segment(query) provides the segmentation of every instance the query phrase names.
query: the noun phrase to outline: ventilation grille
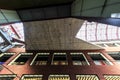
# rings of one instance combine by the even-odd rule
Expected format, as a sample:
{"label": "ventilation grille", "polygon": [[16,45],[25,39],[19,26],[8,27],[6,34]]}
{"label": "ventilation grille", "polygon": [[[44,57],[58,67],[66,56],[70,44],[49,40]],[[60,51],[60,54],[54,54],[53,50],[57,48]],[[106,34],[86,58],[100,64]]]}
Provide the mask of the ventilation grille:
{"label": "ventilation grille", "polygon": [[97,76],[95,75],[76,75],[76,80],[99,80]]}
{"label": "ventilation grille", "polygon": [[42,75],[24,75],[21,80],[42,80]]}
{"label": "ventilation grille", "polygon": [[104,76],[106,80],[120,80],[120,76],[114,76],[110,75],[106,75]]}
{"label": "ventilation grille", "polygon": [[9,75],[0,75],[0,80],[13,80],[16,76],[17,75],[13,75],[9,74],[11,75],[7,74]]}
{"label": "ventilation grille", "polygon": [[69,75],[50,75],[48,80],[70,80],[70,79]]}

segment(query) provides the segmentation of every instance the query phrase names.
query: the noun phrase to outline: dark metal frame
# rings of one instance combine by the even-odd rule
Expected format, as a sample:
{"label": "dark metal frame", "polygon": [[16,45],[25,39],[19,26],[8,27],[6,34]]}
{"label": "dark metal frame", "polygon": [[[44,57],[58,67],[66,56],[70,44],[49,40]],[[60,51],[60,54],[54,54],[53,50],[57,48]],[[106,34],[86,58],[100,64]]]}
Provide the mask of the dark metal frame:
{"label": "dark metal frame", "polygon": [[14,46],[11,41],[4,32],[0,29],[0,35],[3,39],[5,42],[3,43],[7,43],[7,46],[3,47],[5,48],[0,48],[0,52],[4,52],[9,49],[13,47]]}

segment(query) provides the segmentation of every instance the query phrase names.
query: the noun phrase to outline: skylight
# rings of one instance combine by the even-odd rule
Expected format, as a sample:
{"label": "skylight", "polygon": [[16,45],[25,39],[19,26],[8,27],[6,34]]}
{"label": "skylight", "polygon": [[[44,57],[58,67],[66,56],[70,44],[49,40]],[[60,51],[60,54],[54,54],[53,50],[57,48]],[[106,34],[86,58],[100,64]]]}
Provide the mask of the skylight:
{"label": "skylight", "polygon": [[85,21],[81,27],[79,31],[76,36],[76,38],[91,42],[95,42],[108,41],[115,41],[120,40],[120,28],[116,26],[109,25],[95,22],[89,22]]}
{"label": "skylight", "polygon": [[111,16],[113,18],[120,18],[120,13],[112,13]]}
{"label": "skylight", "polygon": [[7,35],[14,38],[24,41],[24,35],[23,24],[21,23],[14,23],[16,24],[6,25],[0,26],[0,30],[1,29],[5,32],[6,32]]}
{"label": "skylight", "polygon": [[21,23],[14,23],[16,24],[2,25],[0,27],[0,52],[4,52],[9,49],[13,47],[24,47],[24,33],[23,24]]}

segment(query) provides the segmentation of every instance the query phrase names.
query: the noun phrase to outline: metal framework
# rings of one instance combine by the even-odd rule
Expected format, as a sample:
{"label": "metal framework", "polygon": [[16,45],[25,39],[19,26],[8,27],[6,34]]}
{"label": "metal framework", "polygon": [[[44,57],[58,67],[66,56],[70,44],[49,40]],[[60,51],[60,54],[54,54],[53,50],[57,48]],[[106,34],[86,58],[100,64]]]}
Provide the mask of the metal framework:
{"label": "metal framework", "polygon": [[[85,21],[77,34],[76,37],[83,40],[91,42],[95,42],[108,41],[113,41],[120,40],[120,28],[116,26],[109,25],[95,22],[89,22]],[[83,34],[84,32],[84,36]]]}

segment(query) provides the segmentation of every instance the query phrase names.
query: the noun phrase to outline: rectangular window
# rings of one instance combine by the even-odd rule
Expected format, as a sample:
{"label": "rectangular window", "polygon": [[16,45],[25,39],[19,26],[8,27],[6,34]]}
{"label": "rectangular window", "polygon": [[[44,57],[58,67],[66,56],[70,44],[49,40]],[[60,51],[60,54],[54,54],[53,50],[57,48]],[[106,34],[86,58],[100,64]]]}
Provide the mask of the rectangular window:
{"label": "rectangular window", "polygon": [[72,61],[73,61],[73,65],[89,65],[89,63],[86,58],[82,53],[71,53]]}
{"label": "rectangular window", "polygon": [[120,80],[120,76],[118,75],[104,75],[105,80]]}
{"label": "rectangular window", "polygon": [[120,52],[108,52],[109,55],[114,59],[115,59],[118,64],[120,64]]}
{"label": "rectangular window", "polygon": [[46,65],[48,61],[49,55],[49,53],[37,53],[30,65]]}
{"label": "rectangular window", "polygon": [[9,65],[24,65],[33,54],[34,53],[22,53],[18,55]]}
{"label": "rectangular window", "polygon": [[68,65],[66,54],[67,53],[54,53],[53,62],[52,60],[52,65]]}
{"label": "rectangular window", "polygon": [[43,75],[25,75],[20,79],[23,80],[42,80]]}
{"label": "rectangular window", "polygon": [[92,59],[96,65],[113,65],[107,58],[100,53],[98,51],[97,53],[93,52],[92,53],[88,53],[89,55]]}
{"label": "rectangular window", "polygon": [[4,64],[7,60],[15,54],[16,53],[1,53],[0,58],[0,64]]}
{"label": "rectangular window", "polygon": [[0,75],[0,80],[15,80],[13,79],[17,76],[15,75]]}
{"label": "rectangular window", "polygon": [[76,80],[99,80],[99,78],[95,75],[76,75]]}
{"label": "rectangular window", "polygon": [[69,75],[50,75],[48,79],[49,80],[70,80],[70,79]]}

